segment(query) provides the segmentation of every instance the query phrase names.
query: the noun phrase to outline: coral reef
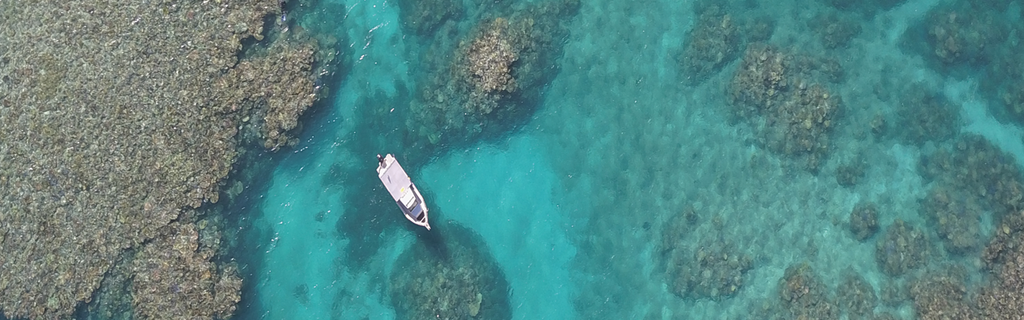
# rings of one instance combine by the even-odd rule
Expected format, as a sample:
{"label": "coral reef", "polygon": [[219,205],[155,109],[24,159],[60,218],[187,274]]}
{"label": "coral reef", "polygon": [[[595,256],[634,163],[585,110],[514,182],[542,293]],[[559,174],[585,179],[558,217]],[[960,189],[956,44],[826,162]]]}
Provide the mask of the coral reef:
{"label": "coral reef", "polygon": [[1010,80],[1008,85],[1003,86],[999,95],[1002,99],[1000,100],[1006,109],[1014,118],[1018,122],[1024,121],[1024,81],[1024,77],[1017,77]]}
{"label": "coral reef", "polygon": [[836,58],[826,56],[820,57],[805,55],[793,55],[792,69],[800,75],[797,80],[805,80],[809,86],[811,82],[824,84],[825,83],[838,84],[845,81],[846,71]]}
{"label": "coral reef", "polygon": [[661,231],[661,244],[659,248],[661,263],[665,264],[666,282],[673,293],[682,298],[703,299],[724,299],[735,295],[743,286],[744,276],[752,267],[752,257],[739,251],[734,244],[727,240],[720,239],[706,239],[692,244],[686,237],[695,231],[699,217],[692,206],[688,205],[678,214],[672,216]]}
{"label": "coral reef", "polygon": [[339,3],[328,0],[304,0],[290,2],[284,5],[286,12],[276,20],[278,26],[269,31],[266,40],[252,44],[254,46],[242,51],[245,56],[255,48],[265,46],[271,49],[276,45],[282,43],[290,43],[300,47],[308,45],[314,46],[313,69],[316,76],[314,80],[318,98],[330,95],[329,82],[335,80],[335,77],[344,75],[340,67],[348,64],[351,55],[343,54],[341,43],[345,43],[348,36],[347,31],[342,25],[334,23],[326,23],[346,14],[348,10],[343,3]]}
{"label": "coral reef", "polygon": [[[340,26],[326,23],[347,12],[343,4],[320,0],[299,0],[284,4],[286,12],[275,19],[276,27],[269,30],[264,41],[248,44],[240,54],[242,60],[230,74],[241,87],[250,88],[237,106],[254,121],[243,121],[242,134],[246,139],[249,134],[257,136],[263,143],[264,148],[274,151],[295,145],[298,141],[296,136],[301,129],[300,116],[318,100],[330,95],[330,87],[339,76],[337,67],[347,62],[339,49],[347,34]],[[258,129],[254,133],[244,129]],[[250,106],[254,106],[253,111],[249,112]]]}
{"label": "coral reef", "polygon": [[761,134],[769,148],[781,154],[805,158],[808,171],[817,172],[820,164],[829,152],[833,122],[842,107],[842,100],[818,84],[810,84],[802,78],[809,78],[812,73],[820,72],[830,74],[829,67],[811,68],[806,66],[829,66],[828,62],[819,64],[808,58],[793,58],[779,52],[771,46],[752,44],[748,48],[741,65],[730,85],[730,96],[738,116],[742,118],[765,117],[766,123]]}
{"label": "coral reef", "polygon": [[699,15],[693,28],[689,31],[680,62],[686,79],[693,85],[698,84],[720,70],[726,64],[734,60],[742,42],[741,36],[736,23],[733,19],[720,4],[716,3],[701,5],[698,3],[694,5]]}
{"label": "coral reef", "polygon": [[994,112],[996,116],[1006,115],[1012,121],[1018,123],[1024,123],[1024,45],[1020,34],[1023,30],[1016,30],[1017,35],[1015,39],[1007,39],[1007,44],[999,48],[997,53],[993,53],[992,61],[989,65],[986,76],[981,78],[982,87],[987,91],[994,106],[1002,106]]}
{"label": "coral reef", "polygon": [[734,77],[729,91],[732,103],[737,108],[736,113],[742,118],[751,117],[768,113],[782,98],[784,91],[788,89],[790,73],[788,74],[792,59],[773,47],[761,44],[751,44],[747,48],[741,65]]}
{"label": "coral reef", "polygon": [[847,313],[849,319],[867,319],[871,317],[877,302],[877,298],[873,287],[865,280],[863,276],[852,270],[847,270],[844,278],[837,288],[837,300],[841,309]]}
{"label": "coral reef", "polygon": [[1000,150],[982,137],[974,134],[968,134],[963,136],[954,143],[952,150],[944,148],[922,158],[919,164],[919,170],[926,179],[936,181],[937,185],[944,186],[961,194],[964,200],[980,204],[982,209],[994,212],[997,216],[1017,211],[1024,196],[1024,186],[1021,181],[1021,174],[1013,156]]}
{"label": "coral reef", "polygon": [[1024,252],[1018,250],[1009,257],[1008,262],[1004,267],[1000,268],[995,285],[984,290],[980,293],[976,303],[980,307],[981,318],[986,319],[1019,319],[1024,318],[1024,298],[1021,294],[1024,290]]}
{"label": "coral reef", "polygon": [[271,46],[265,55],[254,57],[250,60],[241,62],[227,75],[236,77],[237,86],[254,89],[254,91],[246,95],[239,105],[248,105],[265,106],[257,115],[262,116],[263,124],[261,130],[265,149],[276,150],[282,147],[294,145],[298,141],[289,133],[299,127],[298,117],[311,105],[317,97],[314,86],[314,80],[311,69],[315,47],[304,44],[292,44],[280,41]]}
{"label": "coral reef", "polygon": [[839,307],[830,295],[828,289],[820,280],[808,264],[802,263],[787,268],[784,276],[779,282],[779,292],[782,303],[788,315],[782,318],[795,319],[839,319],[840,313]]}
{"label": "coral reef", "polygon": [[981,256],[983,261],[988,269],[998,271],[999,268],[1008,262],[1013,261],[1012,256],[1016,252],[1024,250],[1024,211],[1011,214],[1005,215],[996,227],[995,233],[993,237],[984,249]]}
{"label": "coral reef", "polygon": [[888,10],[901,4],[906,0],[828,0],[829,3],[836,8],[841,9],[844,11],[853,11],[870,16],[880,11]]}
{"label": "coral reef", "polygon": [[813,85],[805,88],[801,82],[790,100],[783,103],[768,117],[769,127],[773,129],[769,136],[768,145],[786,155],[801,155],[806,157],[808,171],[817,172],[819,165],[829,153],[831,132],[833,128],[833,120],[841,105],[839,98],[831,94],[819,85]]}
{"label": "coral reef", "polygon": [[892,307],[897,307],[909,300],[909,294],[906,287],[900,283],[895,281],[887,281],[882,284],[880,297],[883,304]]}
{"label": "coral reef", "polygon": [[479,25],[471,40],[465,42],[456,50],[456,57],[449,69],[451,74],[443,78],[433,78],[436,82],[428,84],[428,88],[422,91],[422,100],[413,104],[414,117],[408,121],[411,130],[427,137],[431,144],[436,144],[447,138],[446,131],[453,131],[452,135],[479,135],[490,124],[503,116],[508,117],[514,114],[515,105],[511,103],[512,95],[518,93],[521,80],[516,79],[525,70],[513,69],[513,62],[517,67],[530,66],[538,61],[520,61],[538,56],[526,56],[527,46],[536,43],[530,37],[534,36],[533,20],[528,18],[510,21],[502,17]]}
{"label": "coral reef", "polygon": [[[221,234],[220,228],[206,220],[201,220],[197,223],[174,222],[161,228],[158,235],[139,249],[126,251],[109,271],[92,300],[75,314],[75,319],[229,319],[239,301],[242,281],[239,277],[237,267],[232,263],[218,265],[213,262],[215,256],[219,254]],[[188,216],[197,215],[189,212]]]}
{"label": "coral reef", "polygon": [[743,30],[743,35],[748,43],[765,43],[771,38],[774,33],[776,24],[775,20],[768,16],[758,16],[749,20],[744,26]]}
{"label": "coral reef", "polygon": [[[528,30],[532,22],[528,20],[520,20],[525,24],[510,30],[508,21],[502,18],[497,18],[485,27],[481,34],[472,41],[464,55],[466,71],[472,88],[471,94],[476,95],[511,93],[516,90],[516,83],[512,76],[512,64],[519,59],[519,52],[524,50]],[[469,109],[473,112],[478,112],[484,114],[490,114],[495,106],[490,103],[484,103]],[[513,42],[517,43],[516,48],[512,47]]]}
{"label": "coral reef", "polygon": [[987,268],[992,271],[994,278],[990,285],[982,289],[978,295],[976,304],[980,310],[981,318],[988,319],[1019,319],[1024,318],[1024,298],[1021,294],[1024,290],[1024,242],[1024,211],[1006,216],[997,228],[996,236],[985,249],[983,256]]}
{"label": "coral reef", "polygon": [[[1021,84],[1024,78],[1024,53],[1021,35],[1024,31],[1014,14],[1008,13],[1010,1],[993,0],[989,1],[953,1],[933,7],[926,18],[917,26],[908,30],[907,36],[910,47],[933,63],[933,69],[958,77],[977,77],[995,117],[1021,123],[1024,119],[1024,88]],[[926,41],[917,42],[919,38]]]}
{"label": "coral reef", "polygon": [[511,312],[508,297],[509,288],[502,272],[487,250],[480,238],[469,230],[455,224],[448,224],[443,227],[445,236],[430,243],[418,241],[400,255],[390,276],[390,297],[399,319],[511,319]]}
{"label": "coral reef", "polygon": [[436,54],[428,56],[424,85],[417,89],[418,95],[410,105],[411,113],[405,122],[410,135],[407,145],[440,145],[473,141],[480,137],[494,136],[510,130],[522,119],[530,114],[543,86],[553,75],[551,70],[556,70],[555,60],[561,53],[561,44],[558,40],[568,32],[561,20],[575,15],[579,6],[578,0],[565,0],[544,3],[529,7],[506,17],[499,17],[479,22],[453,49],[444,48],[440,41],[427,52],[451,52],[451,54]]}
{"label": "coral reef", "polygon": [[982,5],[976,5],[968,1],[960,1],[944,6],[938,6],[931,10],[925,23],[927,30],[928,44],[935,58],[944,65],[965,64],[980,64],[987,63],[989,56],[988,52],[1006,38],[1008,30],[1004,24],[1004,20],[998,17],[999,12]]}
{"label": "coral reef", "polygon": [[875,234],[878,230],[878,216],[877,209],[874,203],[862,202],[856,205],[850,214],[849,221],[850,230],[856,239],[863,242]]}
{"label": "coral reef", "polygon": [[746,42],[767,41],[774,32],[775,22],[769,17],[765,16],[750,18],[736,19],[727,12],[734,11],[727,2],[713,1],[696,1],[693,6],[697,17],[694,25],[687,34],[679,60],[682,70],[684,81],[689,85],[698,85],[720,71],[723,67],[736,59],[738,53],[744,46]]}
{"label": "coral reef", "polygon": [[709,241],[698,246],[693,251],[677,249],[672,255],[667,271],[669,286],[673,293],[683,298],[697,298],[720,299],[733,296],[742,288],[744,275],[752,266],[752,259],[749,255],[737,252],[733,244],[723,241]]}
{"label": "coral reef", "polygon": [[922,214],[928,218],[930,223],[944,242],[946,251],[955,254],[963,254],[978,248],[982,240],[980,221],[982,214],[980,206],[960,193],[945,187],[939,186],[930,190],[928,196],[923,200],[921,208]]}
{"label": "coral reef", "polygon": [[919,319],[979,319],[967,295],[967,290],[964,280],[967,272],[961,268],[952,267],[948,269],[926,273],[921,279],[914,280],[910,285],[910,295],[914,303],[915,311]]}
{"label": "coral reef", "polygon": [[299,304],[308,305],[309,303],[309,293],[307,284],[303,283],[304,284],[297,285],[293,290],[293,296],[301,303]]}
{"label": "coral reef", "polygon": [[897,111],[897,127],[894,133],[901,142],[919,146],[929,141],[943,141],[953,138],[959,131],[960,116],[958,110],[943,97],[934,92],[927,92],[921,85],[913,85],[903,91],[907,93],[901,96]]}
{"label": "coral reef", "polygon": [[830,49],[845,48],[852,39],[861,33],[861,27],[858,19],[836,11],[828,11],[819,14],[808,22],[808,27],[818,34],[820,41],[826,49]]}
{"label": "coral reef", "polygon": [[183,224],[175,222],[163,228],[158,236],[144,246],[135,257],[131,267],[133,276],[131,283],[135,319],[201,319],[226,318],[233,314],[236,303],[240,300],[241,280],[237,274],[237,269],[232,263],[218,268],[211,260],[215,252],[211,247],[199,246],[199,232],[194,224]]}
{"label": "coral reef", "polygon": [[922,319],[1020,319],[1024,314],[1024,301],[1020,294],[1024,287],[1024,238],[1024,211],[1005,215],[996,228],[995,235],[981,255],[982,260],[991,277],[983,287],[976,292],[970,292],[965,281],[970,277],[966,268],[955,266],[929,272],[921,277],[910,281],[908,290],[903,290],[899,285],[891,284],[883,290],[883,300],[887,305],[896,306],[909,295],[913,302],[916,315]]}
{"label": "coral reef", "polygon": [[871,131],[875,138],[880,138],[884,136],[889,133],[889,126],[887,121],[884,115],[880,114],[876,114],[872,119],[870,123]]}
{"label": "coral reef", "polygon": [[661,231],[661,235],[662,239],[659,251],[665,258],[669,258],[674,251],[681,247],[681,243],[685,237],[693,231],[698,222],[699,216],[692,205],[686,205],[680,213],[672,215],[666,223]]}
{"label": "coral reef", "polygon": [[[18,10],[0,20],[0,38],[4,39],[0,56],[0,130],[6,134],[0,142],[0,266],[0,309],[10,318],[67,318],[79,303],[90,301],[104,276],[125,250],[140,249],[151,259],[176,257],[171,252],[159,253],[138,246],[160,243],[166,225],[191,213],[182,209],[219,201],[219,183],[228,173],[235,158],[239,128],[252,114],[265,113],[269,103],[286,108],[288,115],[308,105],[313,82],[289,82],[309,75],[310,48],[282,49],[264,61],[238,61],[243,38],[261,39],[265,16],[279,12],[279,1],[160,2],[113,3],[100,1],[76,0],[0,3],[0,11]],[[228,299],[215,301],[196,300],[176,307],[198,308],[231,300],[227,295],[197,295],[192,298]],[[229,307],[205,310],[178,310],[229,316]],[[202,268],[179,270],[183,280],[192,280]],[[161,278],[146,282],[136,275],[137,286],[164,285]],[[273,131],[289,127],[288,120],[275,122]],[[142,319],[157,313],[137,310],[133,313]],[[165,287],[153,294],[172,295]]]}
{"label": "coral reef", "polygon": [[877,241],[875,256],[881,270],[888,275],[893,276],[898,276],[903,274],[910,270],[915,269],[922,266],[926,263],[930,253],[928,243],[923,233],[911,226],[900,220],[896,220],[888,229],[885,235]]}
{"label": "coral reef", "polygon": [[845,187],[853,187],[864,177],[867,164],[859,155],[837,166],[836,171],[836,179],[838,184]]}
{"label": "coral reef", "polygon": [[398,3],[401,23],[404,29],[410,33],[422,36],[427,36],[435,32],[441,25],[450,20],[456,21],[460,19],[464,9],[462,1],[450,0],[400,0]]}
{"label": "coral reef", "polygon": [[78,309],[72,318],[82,320],[132,319],[134,311],[131,291],[132,261],[136,251],[126,251],[120,255],[112,268],[108,270],[108,274],[103,279],[99,288],[95,291],[91,301]]}
{"label": "coral reef", "polygon": [[875,314],[874,316],[869,319],[878,320],[896,320],[901,319],[891,314],[886,312],[882,312],[882,313]]}

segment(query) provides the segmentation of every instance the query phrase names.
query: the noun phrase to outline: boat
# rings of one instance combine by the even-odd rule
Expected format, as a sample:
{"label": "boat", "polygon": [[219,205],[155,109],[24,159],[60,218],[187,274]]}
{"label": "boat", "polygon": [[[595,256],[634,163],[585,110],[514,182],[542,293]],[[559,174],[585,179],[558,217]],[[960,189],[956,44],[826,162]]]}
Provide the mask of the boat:
{"label": "boat", "polygon": [[424,227],[428,230],[431,228],[428,220],[428,210],[423,197],[406,172],[391,153],[383,157],[379,154],[377,155],[379,164],[377,168],[378,176],[407,219],[414,224]]}

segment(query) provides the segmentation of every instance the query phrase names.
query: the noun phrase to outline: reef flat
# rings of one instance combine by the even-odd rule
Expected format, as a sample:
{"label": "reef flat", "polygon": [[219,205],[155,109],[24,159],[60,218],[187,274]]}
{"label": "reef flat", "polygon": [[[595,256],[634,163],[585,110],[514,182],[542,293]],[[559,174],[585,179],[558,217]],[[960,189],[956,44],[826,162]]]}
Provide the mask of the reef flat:
{"label": "reef flat", "polygon": [[238,300],[241,282],[233,265],[214,263],[219,231],[198,218],[195,208],[219,201],[221,180],[230,172],[243,139],[258,140],[272,150],[288,144],[299,115],[316,99],[312,67],[316,49],[315,41],[270,45],[264,54],[239,59],[243,41],[262,39],[266,19],[281,12],[279,0],[176,2],[171,1],[125,2],[75,0],[0,2],[0,254],[0,315],[11,318],[64,319],[93,300],[105,276],[127,282],[131,296],[122,298],[135,318],[205,318],[230,316]]}

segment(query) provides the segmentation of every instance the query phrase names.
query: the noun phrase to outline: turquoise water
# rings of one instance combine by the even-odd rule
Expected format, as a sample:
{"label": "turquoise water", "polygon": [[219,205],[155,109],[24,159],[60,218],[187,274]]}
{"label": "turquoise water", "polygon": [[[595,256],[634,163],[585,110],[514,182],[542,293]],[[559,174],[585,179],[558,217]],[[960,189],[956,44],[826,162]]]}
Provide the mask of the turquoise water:
{"label": "turquoise water", "polygon": [[[474,232],[474,247],[498,265],[508,286],[507,303],[513,319],[653,319],[746,318],[779,301],[780,281],[790,266],[807,263],[832,293],[849,271],[861,275],[879,296],[888,283],[905,283],[906,278],[885,275],[876,261],[876,241],[897,218],[924,232],[934,248],[928,266],[961,265],[980,278],[977,250],[965,255],[947,255],[920,207],[932,184],[919,173],[919,158],[951,143],[939,140],[919,145],[872,137],[869,123],[875,114],[894,115],[904,83],[916,83],[944,97],[959,116],[956,131],[980,135],[1017,159],[1024,159],[1021,128],[1000,119],[978,75],[951,76],[914,49],[908,35],[938,3],[916,0],[850,14],[862,30],[842,49],[824,50],[806,22],[830,7],[827,2],[782,1],[759,5],[732,3],[730,15],[736,21],[753,17],[772,17],[775,28],[767,42],[786,51],[831,56],[845,68],[844,79],[829,87],[845,104],[832,134],[830,152],[816,173],[803,168],[804,161],[766,148],[756,122],[734,120],[727,89],[743,57],[743,48],[720,71],[692,86],[681,71],[681,53],[697,18],[690,1],[584,1],[575,16],[565,18],[569,33],[535,110],[512,130],[483,140],[420,149],[402,145],[410,98],[416,95],[423,51],[432,42],[403,31],[398,4],[388,1],[341,1],[345,12],[316,15],[321,21],[297,21],[344,32],[341,51],[348,57],[331,95],[307,120],[300,145],[279,155],[271,174],[249,186],[248,223],[240,232],[245,240],[237,258],[247,264],[247,284],[239,317],[269,319],[390,319],[398,316],[389,287],[402,272],[395,269],[402,253],[416,244],[443,246],[447,224]],[[749,264],[732,296],[674,295],[664,251],[699,252],[704,248],[724,247],[727,254],[749,257]],[[396,153],[426,196],[435,230],[426,233],[404,220],[374,176],[375,153]],[[877,204],[879,232],[864,243],[855,239],[846,226],[851,210],[862,200]],[[858,157],[868,164],[859,182],[849,188],[837,184],[837,168]],[[910,319],[914,314],[911,302],[877,306],[872,310]],[[666,248],[665,236],[688,209],[697,216]],[[478,13],[467,10],[457,30],[467,30]],[[994,218],[982,216],[980,233],[991,236]],[[1006,12],[1020,12],[1020,2],[1012,2]]]}

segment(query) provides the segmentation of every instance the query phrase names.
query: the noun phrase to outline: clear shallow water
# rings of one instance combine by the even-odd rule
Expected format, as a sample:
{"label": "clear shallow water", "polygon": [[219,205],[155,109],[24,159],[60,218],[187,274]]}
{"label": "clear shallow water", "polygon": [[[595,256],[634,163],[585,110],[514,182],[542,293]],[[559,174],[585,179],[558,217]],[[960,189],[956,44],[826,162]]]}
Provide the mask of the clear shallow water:
{"label": "clear shallow water", "polygon": [[[850,270],[864,277],[879,296],[888,282],[906,282],[883,274],[875,259],[875,240],[898,218],[926,232],[935,249],[931,264],[959,264],[977,274],[979,265],[974,255],[948,256],[918,209],[930,186],[918,172],[918,159],[936,148],[935,143],[918,146],[864,138],[870,113],[887,113],[893,102],[868,93],[883,83],[914,81],[944,94],[961,113],[960,131],[978,133],[1018,159],[1024,158],[1019,128],[995,120],[975,78],[950,78],[929,68],[925,59],[903,48],[904,32],[936,5],[933,1],[912,1],[862,18],[861,31],[844,50],[830,51],[846,68],[846,80],[833,88],[848,107],[833,137],[833,152],[816,175],[800,168],[800,162],[765,149],[752,125],[732,122],[725,91],[740,59],[697,86],[685,86],[679,59],[695,18],[691,2],[655,2],[585,1],[570,25],[558,73],[549,85],[535,114],[514,132],[500,138],[444,151],[439,157],[406,165],[415,181],[428,196],[433,224],[456,223],[478,234],[511,287],[509,301],[514,319],[745,318],[763,305],[778,303],[779,282],[789,266],[806,262],[832,291]],[[345,14],[328,21],[306,22],[337,26],[346,31],[345,52],[350,60],[332,99],[307,123],[303,140],[292,154],[283,154],[256,203],[249,239],[259,239],[243,254],[252,262],[241,317],[272,319],[386,319],[395,317],[388,288],[396,260],[405,249],[427,236],[404,221],[374,177],[375,154],[405,150],[384,138],[402,136],[403,113],[421,45],[402,31],[397,4],[384,1],[347,1]],[[735,295],[724,299],[682,298],[672,293],[666,274],[662,234],[687,207],[698,213],[697,224],[676,240],[685,251],[727,242],[732,253],[751,256],[752,263]],[[785,48],[814,47],[816,39],[804,22],[826,6],[786,0],[733,16],[775,16],[775,31],[769,43]],[[864,200],[879,204],[881,232],[865,243],[852,238],[845,223],[853,206]],[[870,164],[859,184],[848,188],[837,185],[835,168],[857,154]],[[878,305],[875,310],[909,318],[914,312],[906,302],[895,306]],[[983,234],[991,235],[991,219],[982,222]]]}

